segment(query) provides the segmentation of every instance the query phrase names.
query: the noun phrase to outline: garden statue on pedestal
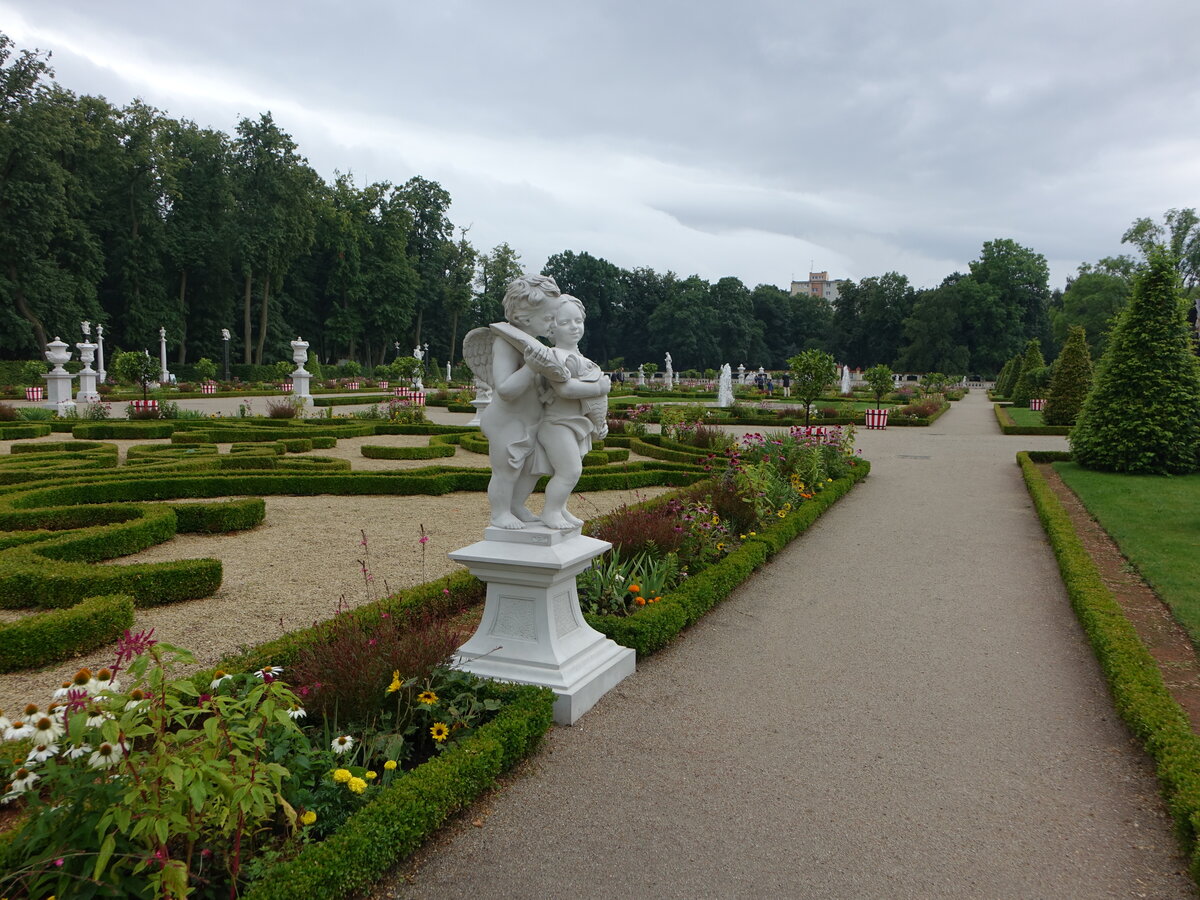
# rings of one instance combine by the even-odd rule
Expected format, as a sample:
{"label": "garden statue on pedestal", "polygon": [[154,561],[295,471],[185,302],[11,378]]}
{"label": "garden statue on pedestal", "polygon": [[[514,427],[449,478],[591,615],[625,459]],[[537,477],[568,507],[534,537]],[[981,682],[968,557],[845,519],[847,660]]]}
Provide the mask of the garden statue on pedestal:
{"label": "garden statue on pedestal", "polygon": [[664,389],[670,391],[673,387],[673,363],[671,355],[668,351],[665,355]]}
{"label": "garden statue on pedestal", "polygon": [[[566,503],[580,476],[582,457],[595,437],[605,434],[609,380],[596,364],[579,354],[578,343],[583,333],[583,305],[574,298],[562,296],[552,277],[526,274],[510,283],[503,301],[506,321],[471,331],[463,340],[463,356],[477,380],[492,387],[492,401],[480,414],[481,428],[488,440],[492,472],[488,488],[491,526],[484,530],[484,540],[448,554],[488,585],[485,606],[478,630],[456,653],[457,667],[484,677],[550,687],[556,694],[553,718],[561,724],[572,724],[605,693],[634,671],[635,654],[588,626],[580,609],[576,577],[612,545],[580,533],[581,521],[566,512]],[[541,474],[551,474],[541,520],[524,505]],[[554,334],[553,349],[537,340]]]}
{"label": "garden statue on pedestal", "polygon": [[731,407],[734,403],[734,399],[732,387],[732,371],[729,363],[724,363],[721,368],[718,384],[718,392],[717,405],[720,407]]}
{"label": "garden statue on pedestal", "polygon": [[637,381],[636,383],[638,387],[645,387],[645,373],[644,364],[639,364],[637,372]]}

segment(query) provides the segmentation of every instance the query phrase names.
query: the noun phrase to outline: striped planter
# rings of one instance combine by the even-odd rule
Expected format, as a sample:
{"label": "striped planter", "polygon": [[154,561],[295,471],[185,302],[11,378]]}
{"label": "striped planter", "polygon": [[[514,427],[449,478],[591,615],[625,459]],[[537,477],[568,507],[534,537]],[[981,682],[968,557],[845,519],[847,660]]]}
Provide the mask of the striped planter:
{"label": "striped planter", "polygon": [[1044,399],[1030,399],[1030,409],[1033,411],[1042,411],[1044,408],[1046,400]]}
{"label": "striped planter", "polygon": [[867,428],[881,430],[886,429],[889,409],[885,408],[880,409],[869,409],[865,410],[865,420]]}
{"label": "striped planter", "polygon": [[379,389],[385,390],[389,389],[389,381],[383,380],[384,381],[379,381],[377,385]]}
{"label": "striped planter", "polygon": [[40,401],[44,399],[45,391],[45,386],[30,386],[25,388],[25,396],[27,401]]}
{"label": "striped planter", "polygon": [[217,391],[217,384],[210,382],[205,382],[200,385],[201,394],[215,394]]}
{"label": "striped planter", "polygon": [[149,400],[134,400],[130,401],[130,408],[135,411],[154,410],[158,410],[158,401],[151,399]]}
{"label": "striped planter", "polygon": [[290,382],[281,383],[278,387],[283,392],[291,392],[293,389],[293,384]]}
{"label": "striped planter", "polygon": [[360,383],[357,381],[351,381],[346,384],[346,390],[360,390]]}
{"label": "striped planter", "polygon": [[425,406],[425,396],[424,392],[409,388],[396,388],[394,393],[397,398],[409,405],[420,406]]}

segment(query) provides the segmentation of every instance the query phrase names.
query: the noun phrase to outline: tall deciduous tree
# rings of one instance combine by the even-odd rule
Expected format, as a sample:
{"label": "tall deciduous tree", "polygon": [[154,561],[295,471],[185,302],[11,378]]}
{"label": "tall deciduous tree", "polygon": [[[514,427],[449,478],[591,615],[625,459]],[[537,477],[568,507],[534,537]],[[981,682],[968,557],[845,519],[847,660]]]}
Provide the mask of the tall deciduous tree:
{"label": "tall deciduous tree", "polygon": [[1174,255],[1164,248],[1151,249],[1145,269],[1136,277],[1129,306],[1120,314],[1096,373],[1095,382],[1069,438],[1075,461],[1088,468],[1119,472],[1157,474],[1182,474],[1200,469],[1200,363],[1192,353],[1190,333]]}
{"label": "tall deciduous tree", "polygon": [[883,275],[864,278],[857,284],[847,281],[839,286],[839,296],[834,302],[833,324],[835,352],[844,364],[863,368],[881,362],[890,363],[898,358],[901,349],[904,320],[911,315],[915,301],[915,293],[906,276],[896,272],[888,272]]}
{"label": "tall deciduous tree", "polygon": [[793,388],[797,397],[805,403],[805,419],[808,426],[812,402],[836,379],[837,368],[833,355],[819,350],[809,350],[788,359],[788,365],[793,377]]}
{"label": "tall deciduous tree", "polygon": [[408,241],[408,253],[410,264],[417,278],[412,339],[417,346],[425,340],[426,318],[440,313],[443,304],[448,264],[454,251],[453,226],[447,214],[451,201],[450,194],[438,183],[415,175],[397,190],[397,198],[407,209],[411,222]]}
{"label": "tall deciduous tree", "polygon": [[1049,271],[1047,262],[1044,256],[1009,239],[998,239],[984,243],[979,259],[970,263],[971,274],[979,283],[994,286],[999,292],[999,303],[1008,309],[1002,315],[1017,314],[1020,325],[1018,340],[1035,338],[1048,343],[1050,338],[1048,314],[1049,289],[1048,285]]}
{"label": "tall deciduous tree", "polygon": [[[261,363],[270,320],[270,299],[272,287],[282,279],[299,255],[307,251],[314,240],[315,208],[319,179],[298,151],[295,142],[276,125],[270,113],[264,113],[256,120],[244,119],[238,124],[233,157],[233,176],[236,206],[236,248],[243,279],[244,362]],[[252,318],[253,289],[256,281],[260,286],[258,326],[255,336]]]}
{"label": "tall deciduous tree", "polygon": [[619,319],[624,306],[625,285],[619,268],[610,262],[585,252],[564,251],[549,257],[541,274],[553,276],[562,293],[574,295],[585,304],[587,327],[581,347],[587,357],[605,362],[613,353],[612,335],[610,331]]}
{"label": "tall deciduous tree", "polygon": [[479,255],[475,282],[475,292],[470,319],[465,330],[504,320],[503,299],[509,283],[522,274],[519,254],[505,242],[496,246],[490,252]]}
{"label": "tall deciduous tree", "polygon": [[1098,355],[1103,353],[1109,327],[1118,313],[1127,305],[1131,290],[1130,278],[1124,275],[1101,271],[1087,270],[1081,266],[1079,276],[1072,281],[1063,295],[1061,308],[1052,312],[1052,330],[1055,341],[1061,345],[1067,340],[1069,330],[1076,325],[1083,328],[1090,348]]}

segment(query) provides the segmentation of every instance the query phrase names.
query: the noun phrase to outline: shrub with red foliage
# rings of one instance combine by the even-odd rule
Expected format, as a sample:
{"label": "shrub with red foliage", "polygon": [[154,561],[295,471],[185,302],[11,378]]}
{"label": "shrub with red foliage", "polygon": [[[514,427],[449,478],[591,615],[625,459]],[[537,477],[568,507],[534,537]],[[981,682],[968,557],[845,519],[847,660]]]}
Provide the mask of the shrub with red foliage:
{"label": "shrub with red foliage", "polygon": [[649,549],[663,555],[677,551],[687,536],[676,514],[665,507],[622,507],[594,522],[588,533],[595,538],[611,542],[625,559]]}
{"label": "shrub with red foliage", "polygon": [[384,614],[369,617],[349,612],[340,612],[333,618],[317,625],[321,639],[305,645],[288,672],[288,680],[309,711],[332,721],[336,717],[339,727],[370,721],[379,711],[394,672],[398,670],[401,680],[428,678],[433,669],[448,662],[452,654],[470,635],[443,615],[424,610],[405,617]]}

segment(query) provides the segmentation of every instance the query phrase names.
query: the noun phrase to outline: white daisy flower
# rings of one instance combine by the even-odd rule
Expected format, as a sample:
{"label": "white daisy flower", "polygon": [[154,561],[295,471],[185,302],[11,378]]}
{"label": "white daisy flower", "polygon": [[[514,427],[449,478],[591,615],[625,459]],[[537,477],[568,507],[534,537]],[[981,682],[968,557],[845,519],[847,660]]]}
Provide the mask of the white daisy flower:
{"label": "white daisy flower", "polygon": [[110,670],[106,668],[102,668],[91,680],[88,684],[89,693],[95,694],[105,690],[114,691],[119,690],[119,681],[115,678]]}
{"label": "white daisy flower", "polygon": [[11,721],[4,715],[2,710],[0,710],[0,735],[12,725]]}
{"label": "white daisy flower", "polygon": [[108,768],[118,764],[124,754],[120,745],[106,742],[100,744],[99,748],[90,755],[89,765],[94,768]]}
{"label": "white daisy flower", "polygon": [[92,752],[92,747],[88,744],[85,743],[72,747],[63,754],[69,759],[78,759]]}
{"label": "white daisy flower", "polygon": [[23,739],[32,735],[34,730],[32,726],[21,720],[18,720],[11,723],[9,727],[5,729],[4,735],[4,739],[8,741],[14,741]]}
{"label": "white daisy flower", "polygon": [[62,686],[54,691],[52,695],[52,700],[60,700],[67,699],[68,692],[74,687],[73,683],[70,681],[62,682]]}
{"label": "white daisy flower", "polygon": [[130,692],[129,699],[124,707],[124,711],[134,710],[146,703],[146,698],[143,692],[139,689],[135,689]]}
{"label": "white daisy flower", "polygon": [[85,723],[87,728],[98,728],[108,719],[113,717],[110,714],[93,705],[88,710],[88,717]]}
{"label": "white daisy flower", "polygon": [[27,757],[26,763],[43,762],[57,754],[59,749],[57,744],[36,744],[31,750]]}
{"label": "white daisy flower", "polygon": [[279,678],[283,673],[284,669],[280,666],[274,666],[268,665],[255,672],[256,676],[265,680],[273,680]]}
{"label": "white daisy flower", "polygon": [[13,774],[12,790],[19,793],[24,792],[32,788],[35,783],[39,780],[40,776],[35,773],[23,767]]}
{"label": "white daisy flower", "polygon": [[307,712],[303,708],[297,707],[292,707],[288,712],[289,717],[295,720],[303,719],[307,716]]}
{"label": "white daisy flower", "polygon": [[210,690],[216,691],[223,682],[230,679],[232,677],[223,670],[219,669],[214,672],[214,677],[210,684]]}
{"label": "white daisy flower", "polygon": [[353,737],[349,736],[340,736],[331,741],[331,749],[338,754],[342,754],[349,751],[353,748],[355,741]]}
{"label": "white daisy flower", "polygon": [[61,720],[56,716],[41,716],[32,724],[33,730],[31,736],[35,744],[51,744],[64,733],[65,728]]}

